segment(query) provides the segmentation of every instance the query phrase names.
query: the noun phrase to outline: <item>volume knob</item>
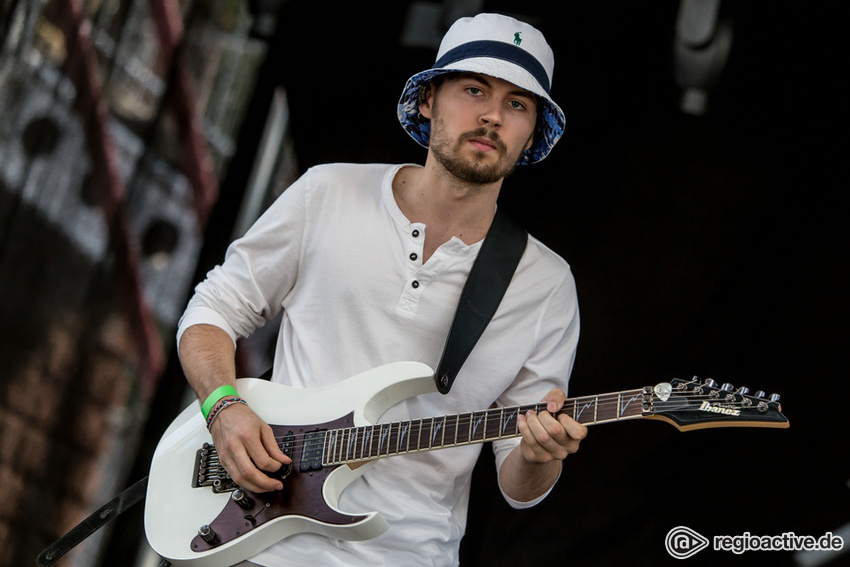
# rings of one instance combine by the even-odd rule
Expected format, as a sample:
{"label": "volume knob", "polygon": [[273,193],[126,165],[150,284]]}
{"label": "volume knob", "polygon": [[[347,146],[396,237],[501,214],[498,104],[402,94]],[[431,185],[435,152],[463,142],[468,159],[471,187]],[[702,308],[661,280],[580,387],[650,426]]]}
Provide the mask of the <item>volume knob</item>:
{"label": "volume knob", "polygon": [[198,535],[206,542],[210,544],[214,543],[217,538],[217,534],[215,532],[210,526],[205,524],[200,527],[198,531]]}
{"label": "volume knob", "polygon": [[233,492],[231,497],[234,502],[240,507],[244,509],[251,509],[254,505],[254,499],[249,496],[241,489],[238,489]]}

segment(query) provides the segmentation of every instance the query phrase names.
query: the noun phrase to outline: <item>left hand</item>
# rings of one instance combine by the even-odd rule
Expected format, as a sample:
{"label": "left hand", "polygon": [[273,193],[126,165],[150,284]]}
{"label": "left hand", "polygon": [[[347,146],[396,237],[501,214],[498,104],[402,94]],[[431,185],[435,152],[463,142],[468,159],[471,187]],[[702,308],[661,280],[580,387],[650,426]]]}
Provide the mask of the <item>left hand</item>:
{"label": "left hand", "polygon": [[566,400],[566,394],[559,389],[553,389],[541,400],[547,403],[547,410],[538,414],[532,411],[518,417],[518,425],[522,438],[520,448],[525,461],[532,463],[545,463],[555,460],[563,461],[568,455],[577,452],[580,442],[587,436],[587,427],[564,414],[554,417],[563,406]]}

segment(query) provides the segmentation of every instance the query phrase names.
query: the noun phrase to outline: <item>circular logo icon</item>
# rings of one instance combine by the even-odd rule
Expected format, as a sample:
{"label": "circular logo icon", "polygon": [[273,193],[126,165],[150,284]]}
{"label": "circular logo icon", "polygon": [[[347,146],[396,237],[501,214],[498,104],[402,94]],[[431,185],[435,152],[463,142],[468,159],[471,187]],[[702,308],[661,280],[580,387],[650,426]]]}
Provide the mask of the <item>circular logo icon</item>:
{"label": "circular logo icon", "polygon": [[684,559],[689,558],[708,546],[709,540],[697,532],[685,526],[679,526],[670,530],[665,539],[665,545],[666,549],[671,556],[677,559]]}

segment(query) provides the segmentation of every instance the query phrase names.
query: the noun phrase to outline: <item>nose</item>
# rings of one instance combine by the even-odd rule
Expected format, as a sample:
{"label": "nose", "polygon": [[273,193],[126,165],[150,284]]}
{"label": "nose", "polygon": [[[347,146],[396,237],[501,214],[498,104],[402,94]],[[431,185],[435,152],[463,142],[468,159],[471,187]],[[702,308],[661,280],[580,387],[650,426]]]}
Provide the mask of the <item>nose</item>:
{"label": "nose", "polygon": [[486,108],[484,108],[480,117],[480,122],[484,125],[489,125],[493,127],[500,127],[503,119],[501,105],[495,102],[493,102],[487,104]]}

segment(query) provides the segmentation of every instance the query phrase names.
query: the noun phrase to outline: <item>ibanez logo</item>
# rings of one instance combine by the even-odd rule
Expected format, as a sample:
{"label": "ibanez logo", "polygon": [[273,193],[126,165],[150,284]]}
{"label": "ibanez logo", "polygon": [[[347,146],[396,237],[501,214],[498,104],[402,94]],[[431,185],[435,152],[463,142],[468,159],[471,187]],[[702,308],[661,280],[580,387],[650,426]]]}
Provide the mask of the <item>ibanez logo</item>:
{"label": "ibanez logo", "polygon": [[698,410],[721,414],[733,416],[740,416],[740,410],[732,408],[719,405],[713,404],[707,401],[703,401],[700,406]]}

